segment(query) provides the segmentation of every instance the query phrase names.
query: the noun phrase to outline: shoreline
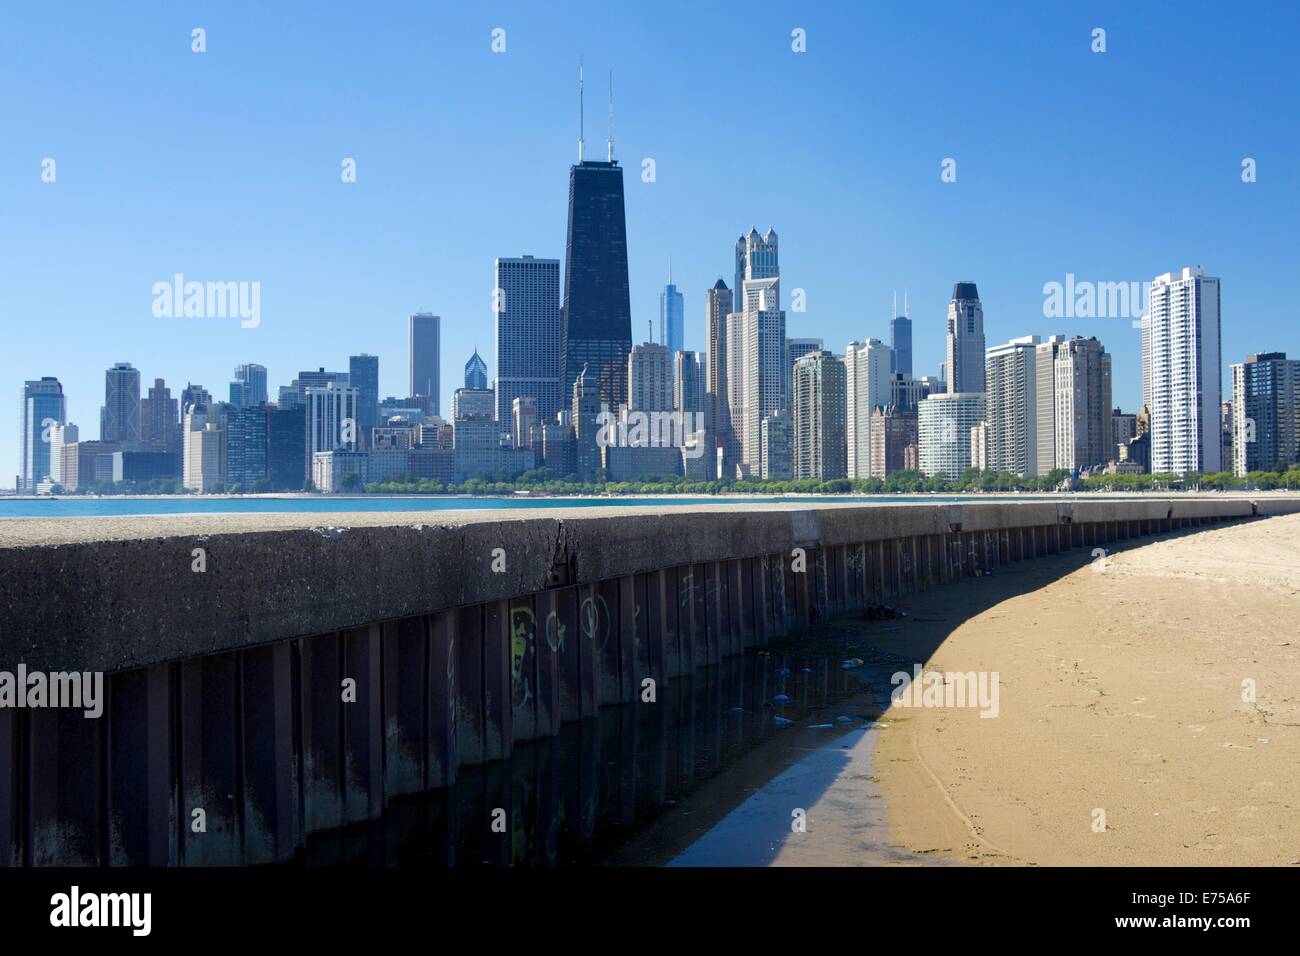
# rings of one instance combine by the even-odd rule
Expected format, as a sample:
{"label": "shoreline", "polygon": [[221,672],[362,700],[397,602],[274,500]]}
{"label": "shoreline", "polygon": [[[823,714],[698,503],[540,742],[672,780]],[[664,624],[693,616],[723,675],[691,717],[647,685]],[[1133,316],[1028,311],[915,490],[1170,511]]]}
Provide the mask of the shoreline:
{"label": "shoreline", "polygon": [[0,493],[0,502],[110,501],[190,500],[194,501],[251,500],[310,500],[333,501],[373,500],[520,500],[543,499],[567,500],[618,499],[629,500],[675,498],[743,501],[756,498],[821,499],[842,499],[918,498],[1022,499],[1123,498],[1201,496],[1232,498],[1287,497],[1300,495],[1300,491],[1277,489],[1255,491],[1239,490],[1207,490],[1046,491],[916,492],[838,492],[834,493],[761,491],[713,494],[698,492],[560,494],[523,492],[490,494],[355,494],[280,492],[250,494],[225,494],[19,495]]}
{"label": "shoreline", "polygon": [[1300,694],[1300,644],[1288,631],[1300,593],[1300,515],[1168,537],[1109,554],[1102,572],[1086,557],[1063,555],[1025,569],[1014,594],[1000,594],[982,582],[936,591],[915,602],[917,626],[869,635],[873,646],[934,670],[999,672],[1001,688],[1000,716],[985,720],[974,709],[889,708],[876,753],[892,843],[923,859],[937,856],[974,865],[1285,866],[1298,862],[1293,838],[1300,829]]}

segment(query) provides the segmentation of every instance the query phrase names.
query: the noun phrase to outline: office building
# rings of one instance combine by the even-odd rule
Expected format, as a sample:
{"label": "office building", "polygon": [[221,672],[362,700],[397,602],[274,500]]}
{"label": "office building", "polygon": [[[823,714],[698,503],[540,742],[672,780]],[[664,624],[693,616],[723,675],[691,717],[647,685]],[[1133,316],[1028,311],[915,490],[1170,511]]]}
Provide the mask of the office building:
{"label": "office building", "polygon": [[891,372],[903,374],[910,378],[913,370],[912,361],[912,323],[907,313],[906,296],[903,316],[897,314],[895,293],[895,315],[890,324]]}
{"label": "office building", "polygon": [[488,390],[487,363],[478,355],[476,348],[472,355],[465,365],[464,370],[464,387],[468,389],[481,390]]}
{"label": "office building", "polygon": [[512,443],[515,448],[535,448],[540,442],[538,409],[536,400],[529,396],[520,396],[513,399],[511,416],[512,430]]}
{"label": "office building", "polygon": [[267,382],[267,368],[257,364],[242,364],[235,367],[233,378],[229,386],[230,404],[237,408],[252,406],[266,403],[268,399]]}
{"label": "office building", "polygon": [[268,490],[268,406],[264,403],[238,408],[234,408],[227,414],[225,422],[227,447],[226,472],[227,480],[231,485],[238,484],[244,492]]}
{"label": "office building", "polygon": [[339,386],[329,384],[323,387],[309,387],[306,392],[306,424],[305,459],[309,469],[316,453],[343,449],[349,451],[358,451],[360,447],[357,432],[357,412],[358,390],[350,386]]}
{"label": "office building", "polygon": [[181,394],[180,405],[179,409],[182,416],[192,404],[212,404],[212,395],[201,385],[187,383]]}
{"label": "office building", "polygon": [[357,415],[358,434],[364,448],[368,448],[373,428],[379,424],[379,360],[377,356],[364,353],[349,357],[349,367],[348,384],[358,390]]}
{"label": "office building", "polygon": [[727,319],[734,311],[734,296],[720,277],[706,295],[707,368],[706,389],[708,396],[708,423],[719,446],[725,446],[730,427],[729,407],[727,400],[728,367],[727,362]]}
{"label": "office building", "polygon": [[118,444],[99,441],[84,441],[65,445],[62,459],[63,487],[66,492],[87,492],[95,482],[111,482],[113,473],[113,454],[122,450]]}
{"label": "office building", "polygon": [[593,481],[602,465],[601,449],[598,442],[601,436],[601,417],[610,415],[608,405],[603,404],[598,379],[589,375],[587,368],[582,368],[573,384],[569,419],[572,427],[573,443],[571,458],[573,471],[581,481]]}
{"label": "office building", "polygon": [[558,259],[541,259],[526,255],[518,258],[497,258],[494,263],[495,287],[495,329],[497,376],[495,385],[498,421],[509,422],[514,399],[524,396],[534,398],[540,419],[550,421],[566,406],[562,390],[560,264]]}
{"label": "office building", "polygon": [[55,376],[45,376],[40,379],[25,381],[23,388],[20,422],[20,468],[17,484],[18,493],[34,494],[38,483],[52,475],[51,452],[51,429],[66,422],[66,402],[61,384]]}
{"label": "office building", "polygon": [[[495,392],[490,389],[459,388],[452,394],[452,421],[470,418],[496,420],[497,401]],[[503,424],[505,430],[509,430],[509,418]]]}
{"label": "office building", "polygon": [[945,371],[948,391],[954,393],[973,393],[985,391],[985,340],[982,307],[975,282],[957,282],[954,287],[948,310]]}
{"label": "office building", "polygon": [[628,359],[628,407],[629,411],[652,412],[672,411],[674,406],[673,395],[674,388],[673,359],[672,354],[666,346],[652,343],[645,343],[632,347]]}
{"label": "office building", "polygon": [[180,402],[171,395],[163,379],[157,378],[145,397],[140,400],[140,446],[143,451],[169,452],[179,456],[181,452]]}
{"label": "office building", "polygon": [[105,403],[101,410],[101,441],[116,443],[134,451],[140,438],[139,406],[140,396],[140,373],[128,363],[117,363],[105,373]]}
{"label": "office building", "polygon": [[[66,447],[79,443],[79,429],[77,425],[72,423],[50,425],[50,477],[54,483],[60,485],[64,485],[64,473],[65,451]],[[19,491],[24,491],[20,484]]]}
{"label": "office building", "polygon": [[421,397],[428,414],[440,414],[440,317],[429,313],[417,313],[408,317],[409,382],[408,393],[411,397]]}
{"label": "office building", "polygon": [[270,491],[298,491],[303,489],[310,464],[306,456],[307,436],[307,414],[305,408],[297,406],[286,408],[267,408],[267,478]]}
{"label": "office building", "polygon": [[212,491],[225,481],[226,465],[225,461],[226,441],[222,431],[216,422],[208,421],[201,429],[185,431],[186,446],[185,450],[183,484],[186,489],[201,493]]}
{"label": "office building", "polygon": [[583,154],[583,136],[580,128],[578,162],[570,168],[564,289],[561,310],[561,333],[562,395],[571,398],[576,381],[585,368],[584,394],[616,409],[627,402],[627,371],[632,339],[623,171],[613,156],[612,126],[606,161],[588,161]]}

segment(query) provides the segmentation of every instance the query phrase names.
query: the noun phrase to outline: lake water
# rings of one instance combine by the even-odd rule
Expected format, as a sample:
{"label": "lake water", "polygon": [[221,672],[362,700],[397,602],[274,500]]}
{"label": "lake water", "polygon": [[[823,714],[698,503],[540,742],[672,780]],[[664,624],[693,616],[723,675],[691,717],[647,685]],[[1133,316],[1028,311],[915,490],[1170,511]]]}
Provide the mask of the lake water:
{"label": "lake water", "polygon": [[[394,497],[372,496],[357,497],[329,496],[292,498],[139,497],[0,499],[0,519],[190,514],[361,512],[400,512],[405,511],[534,509],[617,506],[663,507],[733,503],[844,503],[903,502],[938,503],[977,500],[979,496],[897,495],[857,496],[827,496],[808,497],[764,496],[722,497],[604,497],[582,498],[469,497]],[[1014,500],[1056,500],[1051,496],[1019,496]]]}

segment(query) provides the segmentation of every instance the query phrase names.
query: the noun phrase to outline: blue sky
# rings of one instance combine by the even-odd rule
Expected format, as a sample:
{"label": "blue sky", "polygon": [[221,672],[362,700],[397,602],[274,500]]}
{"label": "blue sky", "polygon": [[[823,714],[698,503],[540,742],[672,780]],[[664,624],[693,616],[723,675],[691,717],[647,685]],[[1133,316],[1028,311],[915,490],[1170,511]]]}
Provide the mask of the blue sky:
{"label": "blue sky", "polygon": [[[952,282],[978,282],[990,344],[1023,334],[1096,334],[1114,356],[1115,401],[1130,409],[1140,401],[1140,336],[1127,319],[1044,319],[1043,283],[1078,278],[1128,283],[1198,263],[1222,279],[1224,368],[1258,350],[1300,351],[1296,297],[1300,151],[1294,47],[1300,37],[1298,5],[986,3],[379,3],[255,3],[7,4],[0,13],[0,266],[6,358],[0,391],[17,399],[23,379],[58,375],[84,438],[97,436],[105,367],[124,360],[179,392],[188,379],[223,397],[236,363],[266,364],[273,389],[305,368],[345,369],[349,353],[379,354],[382,395],[406,393],[406,315],[424,309],[443,315],[443,391],[449,394],[475,344],[495,371],[491,301],[494,256],[563,256],[568,167],[575,159],[577,58],[586,62],[588,155],[604,158],[606,73],[614,71],[616,153],[625,166],[634,337],[644,339],[671,261],[686,299],[686,347],[704,350],[704,291],[720,274],[731,284],[734,239],[752,224],[779,231],[784,291],[806,289],[807,311],[787,315],[789,336],[820,336],[839,353],[850,339],[885,337],[892,291],[909,291],[918,374],[937,372]],[[180,272],[188,279],[261,282],[261,326],[245,330],[234,320],[154,318],[151,286]],[[0,428],[0,460],[17,466],[14,427]],[[357,183],[339,181],[343,158],[356,158]],[[1241,182],[1242,158],[1257,160],[1258,182]],[[207,30],[207,53],[191,52],[192,28]],[[1106,53],[1090,51],[1092,28],[1106,29]],[[806,29],[807,53],[791,52],[793,28]],[[944,158],[957,160],[957,182],[940,182]],[[56,160],[57,182],[40,182],[44,158]],[[656,182],[641,181],[642,158],[655,159]],[[491,31],[505,29],[506,52],[493,54]]]}

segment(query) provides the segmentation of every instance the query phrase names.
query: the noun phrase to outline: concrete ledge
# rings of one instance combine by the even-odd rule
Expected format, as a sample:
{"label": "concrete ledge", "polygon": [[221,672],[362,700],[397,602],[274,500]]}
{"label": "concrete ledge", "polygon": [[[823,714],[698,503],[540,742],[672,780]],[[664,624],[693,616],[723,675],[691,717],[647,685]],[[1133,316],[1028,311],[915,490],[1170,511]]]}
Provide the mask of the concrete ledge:
{"label": "concrete ledge", "polygon": [[[72,519],[4,522],[0,532],[0,666],[25,662],[34,669],[114,671],[235,650],[282,639],[325,634],[462,607],[692,565],[872,542],[1007,529],[1300,512],[1300,499],[1216,496],[915,504],[728,504],[655,511],[645,508],[560,509],[544,512],[449,512],[204,516],[133,519]],[[504,572],[492,571],[497,548],[504,559]],[[207,570],[193,570],[199,548]]]}

